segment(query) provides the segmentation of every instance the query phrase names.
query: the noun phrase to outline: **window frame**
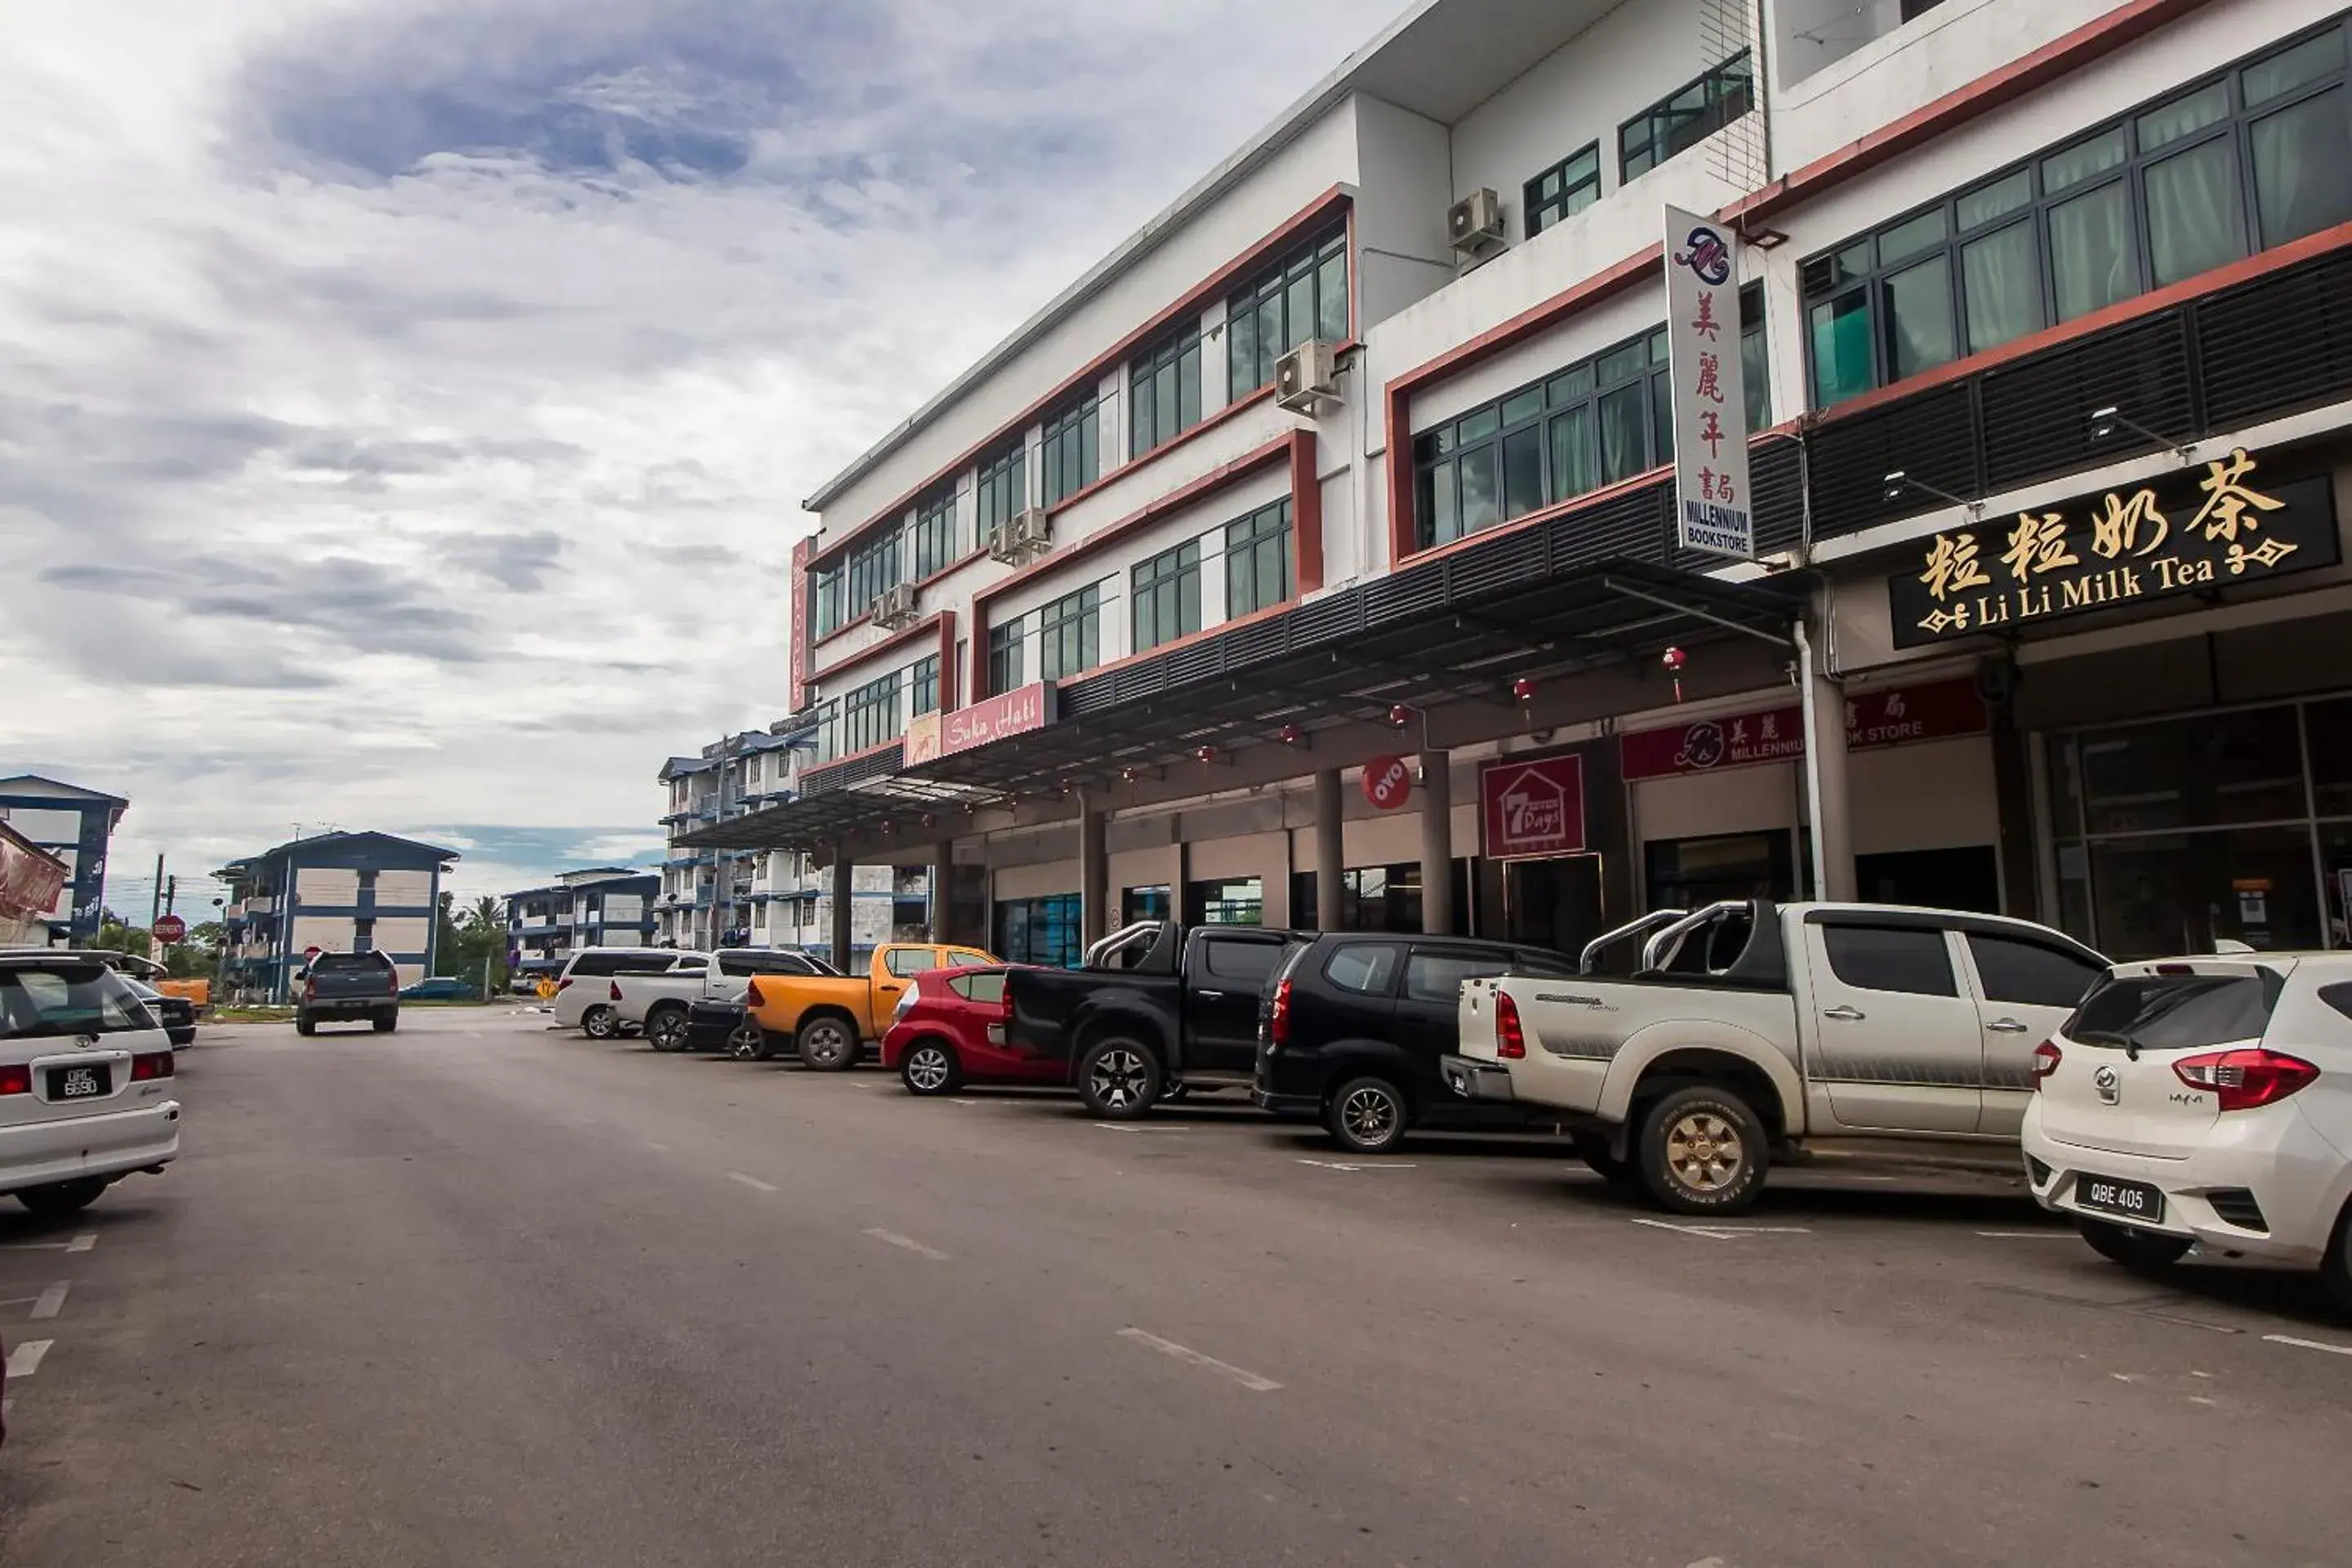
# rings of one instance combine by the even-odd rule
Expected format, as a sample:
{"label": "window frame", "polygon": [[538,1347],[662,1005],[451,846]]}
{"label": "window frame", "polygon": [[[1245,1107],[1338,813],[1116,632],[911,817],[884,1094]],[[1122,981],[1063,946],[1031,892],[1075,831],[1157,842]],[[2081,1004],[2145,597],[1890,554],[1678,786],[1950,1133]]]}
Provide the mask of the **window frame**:
{"label": "window frame", "polygon": [[[1039,608],[1039,679],[1068,680],[1102,663],[1100,643],[1101,584],[1090,583]],[[1066,663],[1066,657],[1074,650],[1079,661],[1074,666]]]}
{"label": "window frame", "polygon": [[[1945,1000],[1967,1000],[1948,931],[1939,927],[1874,924],[1865,921],[1823,921],[1821,926],[1823,956],[1837,984],[1849,990]],[[1878,938],[1893,937],[1932,943],[1943,964],[1944,990],[1928,991],[1874,984],[1855,977],[1842,962],[1836,946],[1840,938],[1858,935]],[[1848,963],[1864,955],[1849,954]]]}
{"label": "window frame", "polygon": [[940,686],[941,657],[934,652],[909,667],[908,682],[910,696],[908,710],[910,716],[923,716],[940,710]]}
{"label": "window frame", "polygon": [[[1226,576],[1224,618],[1229,621],[1289,602],[1296,595],[1294,570],[1294,520],[1291,497],[1286,496],[1226,523],[1222,531]],[[1266,582],[1265,559],[1270,549],[1276,563],[1271,592]]]}
{"label": "window frame", "polygon": [[[2158,166],[2225,139],[2232,142],[2239,259],[2263,254],[2263,215],[2253,151],[2253,127],[2330,92],[2341,92],[2348,142],[2352,142],[2352,18],[2340,15],[2149,97],[1799,260],[1799,331],[1804,348],[1806,406],[1818,412],[2057,326],[2104,307],[2059,317],[2060,269],[2052,235],[2054,212],[2117,185],[2123,190],[2134,285],[2125,300],[2169,284],[2158,284],[2148,176]],[[1965,257],[1969,250],[2021,226],[2030,228],[2033,246],[2032,317],[2021,332],[1976,347],[1969,331]],[[1897,377],[1892,374],[1895,315],[1888,306],[1887,284],[1940,257],[1945,260],[1945,317],[1954,352],[1951,358]],[[1832,401],[1825,401],[1814,314],[1859,297],[1867,317],[1868,379]],[[2244,79],[2249,71],[2333,32],[2343,35],[2341,64],[2252,106],[2246,100]],[[2151,148],[2145,145],[2143,121],[2219,86],[2227,99],[2223,117]],[[2052,192],[2046,181],[2049,163],[2112,134],[2125,138],[2122,161]],[[1932,216],[1942,219],[1942,239],[1886,263],[1879,246],[1885,236]],[[2028,183],[2025,201],[1964,227],[1960,205],[2021,176]],[[1855,268],[1849,258],[1866,245],[1868,265]]]}
{"label": "window frame", "polygon": [[1040,506],[1049,510],[1098,480],[1101,472],[1099,435],[1100,400],[1098,389],[1089,389],[1082,397],[1065,405],[1044,422],[1040,455]]}
{"label": "window frame", "polygon": [[[1596,203],[1603,193],[1599,144],[1597,138],[1575,153],[1536,174],[1522,184],[1522,238],[1530,239]],[[1561,180],[1561,190],[1548,197],[1538,195],[1542,183],[1556,176]],[[1589,159],[1590,174],[1572,179],[1569,177],[1574,166]],[[1553,214],[1547,219],[1539,216],[1546,213]],[[1576,200],[1580,192],[1585,199]]]}
{"label": "window frame", "polygon": [[844,624],[853,623],[870,614],[874,605],[884,592],[903,581],[899,529],[893,528],[881,531],[854,548],[845,556],[842,571],[845,585],[843,604]]}
{"label": "window frame", "polygon": [[1026,438],[1018,438],[980,463],[975,482],[978,538],[984,542],[994,530],[1027,510]]}
{"label": "window frame", "polygon": [[[1633,181],[1700,144],[1708,137],[1752,111],[1756,106],[1754,50],[1746,47],[1721,60],[1619,124],[1620,185]],[[1668,121],[1675,101],[1697,89],[1705,101],[1684,123],[1700,126],[1686,141],[1660,155],[1657,149],[1682,127]],[[1638,169],[1630,166],[1637,153],[1628,135],[1638,125],[1644,132],[1638,153],[1648,160]],[[1734,79],[1741,85],[1738,94],[1718,89]],[[1736,100],[1740,103],[1738,110],[1726,112],[1722,106]]]}
{"label": "window frame", "polygon": [[957,523],[956,491],[951,484],[939,489],[919,505],[909,531],[914,581],[921,582],[953,565],[960,556]]}
{"label": "window frame", "polygon": [[[1279,359],[1303,342],[1321,339],[1336,346],[1351,333],[1353,319],[1353,280],[1347,225],[1342,223],[1296,247],[1227,298],[1225,331],[1229,401],[1237,403],[1272,383]],[[1336,315],[1327,293],[1328,274],[1335,263],[1338,268],[1339,296]],[[1291,315],[1303,288],[1307,331]],[[1270,314],[1276,324],[1278,345],[1269,350],[1265,331]],[[1337,326],[1336,336],[1326,330]]]}
{"label": "window frame", "polygon": [[[1142,653],[1203,630],[1202,595],[1202,551],[1200,538],[1184,542],[1136,564],[1129,572],[1130,652]],[[1190,615],[1186,614],[1185,597],[1190,585]]]}
{"label": "window frame", "polygon": [[845,755],[856,755],[904,736],[905,710],[901,697],[901,672],[893,670],[846,692],[842,700],[842,743]]}
{"label": "window frame", "polygon": [[1025,616],[1006,624],[990,627],[988,654],[991,694],[998,694],[1015,689],[1025,684],[1024,649]]}
{"label": "window frame", "polygon": [[[1131,360],[1128,370],[1129,460],[1143,458],[1201,423],[1202,416],[1202,338],[1198,319],[1194,317]],[[1159,429],[1155,381],[1162,370],[1172,370],[1176,379],[1176,424],[1171,429]],[[1188,372],[1191,379],[1191,401],[1188,417],[1184,385]]]}

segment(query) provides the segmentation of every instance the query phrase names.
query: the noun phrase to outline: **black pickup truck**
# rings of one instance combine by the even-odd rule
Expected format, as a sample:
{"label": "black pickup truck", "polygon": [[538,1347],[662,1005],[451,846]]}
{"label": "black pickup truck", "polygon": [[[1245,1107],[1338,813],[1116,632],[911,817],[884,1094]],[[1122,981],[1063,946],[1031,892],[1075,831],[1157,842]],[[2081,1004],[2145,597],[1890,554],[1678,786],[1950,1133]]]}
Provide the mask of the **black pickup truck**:
{"label": "black pickup truck", "polygon": [[1095,944],[1080,970],[1014,969],[1007,976],[1008,1042],[1067,1064],[1069,1078],[1090,1111],[1111,1121],[1140,1118],[1163,1098],[1193,1089],[1247,1086],[1254,1080],[1260,994],[1285,960],[1311,936],[1255,927],[1204,926],[1186,931],[1172,921],[1151,921],[1130,926]]}

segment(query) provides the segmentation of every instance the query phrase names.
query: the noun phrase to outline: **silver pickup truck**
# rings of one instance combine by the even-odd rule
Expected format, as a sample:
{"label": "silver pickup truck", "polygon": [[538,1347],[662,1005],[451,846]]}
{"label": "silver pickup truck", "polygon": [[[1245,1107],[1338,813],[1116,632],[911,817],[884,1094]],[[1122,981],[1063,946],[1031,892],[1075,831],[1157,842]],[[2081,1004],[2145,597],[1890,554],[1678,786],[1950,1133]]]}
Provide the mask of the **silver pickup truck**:
{"label": "silver pickup truck", "polygon": [[[1937,1141],[1981,1148],[2015,1143],[2032,1089],[2032,1053],[2105,969],[2105,959],[2063,933],[2023,921],[1942,910],[1756,900],[1652,915],[1587,947],[1577,980],[1511,975],[1466,982],[1460,995],[1460,1047],[1442,1067],[1456,1094],[1555,1108],[1576,1131],[1578,1153],[1610,1181],[1643,1189],[1663,1207],[1687,1214],[1731,1215],[1752,1204],[1774,1155],[1832,1138]],[[1611,958],[1637,942],[1640,957],[1612,978]]]}

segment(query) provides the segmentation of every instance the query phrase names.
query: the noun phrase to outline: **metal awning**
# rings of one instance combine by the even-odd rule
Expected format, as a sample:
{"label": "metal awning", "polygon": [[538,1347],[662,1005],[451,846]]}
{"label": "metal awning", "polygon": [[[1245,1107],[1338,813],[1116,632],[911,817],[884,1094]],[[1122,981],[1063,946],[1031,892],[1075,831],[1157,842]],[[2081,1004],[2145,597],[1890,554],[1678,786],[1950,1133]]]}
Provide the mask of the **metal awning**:
{"label": "metal awning", "polygon": [[903,827],[950,805],[985,804],[1177,763],[1208,746],[1229,755],[1283,737],[1381,719],[1398,703],[1420,710],[1465,700],[1517,712],[1513,684],[1638,663],[1673,647],[1744,635],[1784,644],[1813,584],[1809,573],[1787,573],[1745,584],[1622,557],[1551,569],[1549,530],[1506,537],[1061,686],[1057,722],[906,770],[898,746],[804,773],[799,800],[700,831],[678,842],[691,847],[812,848],[890,823]]}

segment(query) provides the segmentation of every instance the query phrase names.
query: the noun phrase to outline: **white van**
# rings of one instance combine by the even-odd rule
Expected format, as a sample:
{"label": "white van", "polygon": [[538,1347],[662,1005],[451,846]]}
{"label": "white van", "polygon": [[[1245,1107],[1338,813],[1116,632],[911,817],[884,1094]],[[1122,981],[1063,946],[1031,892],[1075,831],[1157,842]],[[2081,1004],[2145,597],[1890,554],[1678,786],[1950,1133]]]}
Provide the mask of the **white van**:
{"label": "white van", "polygon": [[557,1027],[583,1029],[591,1038],[607,1039],[623,1031],[624,1024],[610,999],[610,979],[615,975],[705,974],[713,963],[709,953],[679,950],[608,947],[585,949],[571,957],[559,976],[551,1008]]}
{"label": "white van", "polygon": [[165,1031],[121,976],[91,954],[14,952],[0,953],[0,1187],[37,1215],[55,1218],[88,1206],[111,1184],[135,1173],[159,1173],[177,1155],[181,1116],[172,1046]]}

